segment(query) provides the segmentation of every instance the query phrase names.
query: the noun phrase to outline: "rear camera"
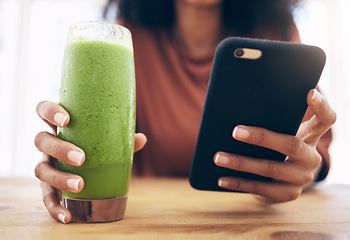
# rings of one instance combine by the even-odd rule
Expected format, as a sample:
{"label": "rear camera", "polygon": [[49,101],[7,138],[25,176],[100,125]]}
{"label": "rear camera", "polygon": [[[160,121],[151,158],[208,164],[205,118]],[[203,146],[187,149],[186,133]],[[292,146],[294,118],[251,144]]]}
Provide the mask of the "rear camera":
{"label": "rear camera", "polygon": [[234,55],[237,57],[242,57],[244,54],[244,50],[241,48],[239,48],[234,51]]}

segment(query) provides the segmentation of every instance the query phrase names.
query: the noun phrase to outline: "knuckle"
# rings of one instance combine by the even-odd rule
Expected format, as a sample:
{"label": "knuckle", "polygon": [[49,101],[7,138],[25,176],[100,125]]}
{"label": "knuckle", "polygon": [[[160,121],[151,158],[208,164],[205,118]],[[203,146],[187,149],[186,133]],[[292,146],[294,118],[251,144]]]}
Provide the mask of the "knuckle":
{"label": "knuckle", "polygon": [[52,183],[52,185],[58,187],[59,185],[60,180],[58,174],[54,174],[51,179]]}
{"label": "knuckle", "polygon": [[299,186],[304,186],[308,184],[313,181],[314,176],[312,172],[311,171],[303,174],[301,174],[299,175],[298,180],[295,181],[295,184]]}
{"label": "knuckle", "polygon": [[48,119],[52,118],[52,109],[51,105],[49,101],[43,101],[39,103],[37,107],[37,112],[40,117],[44,119],[45,119],[49,120]]}
{"label": "knuckle", "polygon": [[333,125],[337,120],[337,114],[332,108],[329,114],[329,117],[327,123],[327,124],[329,127]]}
{"label": "knuckle", "polygon": [[330,120],[329,121],[331,127],[334,123],[335,123],[337,119],[337,115],[335,111],[333,110],[332,109]]}
{"label": "knuckle", "polygon": [[313,168],[318,168],[322,163],[322,157],[317,151],[314,157],[314,161],[313,161],[314,163]]}
{"label": "knuckle", "polygon": [[34,143],[38,150],[39,149],[40,151],[42,143],[42,139],[47,135],[47,132],[43,131],[41,132],[39,132],[36,136],[34,140]]}
{"label": "knuckle", "polygon": [[296,188],[294,189],[293,189],[285,195],[282,199],[283,202],[287,202],[296,200],[301,194],[301,188]]}
{"label": "knuckle", "polygon": [[268,161],[266,173],[268,177],[274,178],[278,178],[279,173],[277,164],[271,161]]}
{"label": "knuckle", "polygon": [[51,196],[50,194],[46,194],[43,198],[43,201],[45,206],[48,210],[52,210],[55,206],[55,203],[52,201]]}
{"label": "knuckle", "polygon": [[44,194],[43,197],[43,199],[42,199],[45,205],[46,207],[49,202],[49,197],[50,195],[48,194]]}
{"label": "knuckle", "polygon": [[318,119],[317,118],[316,123],[320,129],[323,129],[324,131],[328,129],[335,123],[337,119],[337,115],[335,111],[332,108],[327,117],[324,117],[324,119]]}
{"label": "knuckle", "polygon": [[234,169],[240,171],[238,170],[242,170],[244,162],[242,158],[241,157],[237,157],[235,163],[236,161],[234,168]]}
{"label": "knuckle", "polygon": [[264,130],[263,129],[259,129],[258,131],[257,140],[257,144],[260,145],[264,143],[265,142],[266,134]]}
{"label": "knuckle", "polygon": [[304,177],[303,181],[303,185],[305,185],[313,181],[314,176],[312,172],[305,174]]}
{"label": "knuckle", "polygon": [[53,145],[52,146],[52,152],[53,156],[57,156],[60,152],[61,147],[61,143],[58,141],[54,141]]}
{"label": "knuckle", "polygon": [[37,178],[41,180],[41,170],[44,164],[42,161],[40,162],[36,165],[36,166],[34,170],[34,173]]}
{"label": "knuckle", "polygon": [[234,189],[238,191],[242,191],[242,183],[240,179],[238,177],[235,181]]}
{"label": "knuckle", "polygon": [[41,110],[43,107],[47,102],[48,101],[42,101],[38,103],[36,107],[36,112],[40,115]]}
{"label": "knuckle", "polygon": [[289,144],[287,144],[287,148],[288,154],[289,156],[293,156],[297,155],[302,147],[302,143],[300,139],[296,137],[292,137]]}
{"label": "knuckle", "polygon": [[292,201],[297,199],[301,194],[301,188],[298,188],[294,190],[294,192],[293,190],[289,196],[289,200]]}

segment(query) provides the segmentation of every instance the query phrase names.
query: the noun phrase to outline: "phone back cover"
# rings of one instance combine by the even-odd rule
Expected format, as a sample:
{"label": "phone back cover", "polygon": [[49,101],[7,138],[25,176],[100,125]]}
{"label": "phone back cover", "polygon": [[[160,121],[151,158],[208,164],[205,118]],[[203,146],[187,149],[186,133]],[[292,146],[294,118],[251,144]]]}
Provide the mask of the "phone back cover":
{"label": "phone back cover", "polygon": [[[263,180],[268,179],[255,175],[236,171],[216,166],[213,159],[216,152],[220,151],[248,156],[254,158],[278,160],[283,161],[286,156],[275,151],[237,141],[231,136],[235,125],[244,125],[260,127],[276,132],[292,135],[296,134],[307,108],[306,98],[309,91],[316,87],[325,63],[325,54],[320,48],[299,44],[238,38],[229,38],[220,43],[216,51],[203,112],[190,178],[190,183],[194,188],[202,190],[229,191],[218,186],[217,181],[221,176],[235,176]],[[262,57],[256,60],[236,58],[233,53],[236,48],[247,48],[258,49],[262,51]]]}

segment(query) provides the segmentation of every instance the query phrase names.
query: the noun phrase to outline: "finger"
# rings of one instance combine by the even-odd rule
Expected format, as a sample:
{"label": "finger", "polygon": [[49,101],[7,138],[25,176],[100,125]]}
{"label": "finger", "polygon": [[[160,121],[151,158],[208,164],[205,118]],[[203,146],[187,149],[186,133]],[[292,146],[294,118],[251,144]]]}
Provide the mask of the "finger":
{"label": "finger", "polygon": [[297,199],[300,195],[302,191],[301,187],[288,184],[277,182],[267,182],[257,181],[240,178],[223,177],[218,180],[218,185],[223,188],[232,190],[239,191],[256,194],[260,196],[265,197],[274,201],[281,202],[286,202],[291,201]]}
{"label": "finger", "polygon": [[52,218],[63,223],[69,223],[71,220],[71,215],[70,211],[62,206],[59,201],[59,197],[56,189],[51,186],[47,183],[43,182],[41,182],[41,186],[43,199],[44,204]]}
{"label": "finger", "polygon": [[254,174],[271,178],[281,181],[291,183],[295,185],[303,186],[313,181],[314,177],[312,171],[306,171],[301,168],[290,162],[281,162],[269,160],[257,159],[221,152],[216,153],[214,161],[215,161],[216,165],[238,171],[245,172],[253,173]]}
{"label": "finger", "polygon": [[85,160],[85,155],[83,150],[72,144],[59,139],[51,134],[47,132],[41,132],[36,135],[34,142],[38,150],[51,156],[65,163],[76,166],[81,166]]}
{"label": "finger", "polygon": [[310,108],[315,114],[311,119],[303,123],[300,131],[304,132],[303,140],[308,143],[316,144],[321,136],[335,123],[336,119],[336,114],[334,110],[330,106],[325,98],[315,89],[314,89],[309,92],[307,99]]}
{"label": "finger", "polygon": [[134,152],[136,152],[142,149],[145,145],[147,141],[147,140],[146,136],[142,133],[136,133],[135,136],[135,143]]}
{"label": "finger", "polygon": [[43,101],[38,104],[36,109],[37,113],[41,119],[42,118],[45,122],[47,122],[50,127],[54,129],[56,127],[54,126],[62,127],[66,126],[68,123],[70,119],[70,117],[68,113],[64,108],[57,104],[52,102],[47,101]]}
{"label": "finger", "polygon": [[[237,140],[271,149],[277,151],[294,159],[295,160],[309,159],[313,159],[314,153],[311,148],[300,139],[294,136],[273,132],[266,129],[256,127],[244,126],[240,125],[236,126],[233,132],[233,137]],[[309,161],[313,166],[315,163]]]}
{"label": "finger", "polygon": [[49,158],[50,157],[45,154],[44,154],[43,158],[37,165],[35,169],[35,176],[40,180],[47,183],[52,186],[58,189],[65,191],[76,193],[80,192],[83,188],[84,186],[84,182],[82,178],[80,176],[68,173],[62,172],[54,168],[51,164]]}

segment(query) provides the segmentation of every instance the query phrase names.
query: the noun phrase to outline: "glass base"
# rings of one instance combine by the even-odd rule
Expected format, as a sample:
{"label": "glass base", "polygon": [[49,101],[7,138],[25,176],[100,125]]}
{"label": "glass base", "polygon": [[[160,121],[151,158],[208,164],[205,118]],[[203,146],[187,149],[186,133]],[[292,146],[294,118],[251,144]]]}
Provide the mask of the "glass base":
{"label": "glass base", "polygon": [[90,223],[98,223],[116,221],[122,219],[124,216],[127,201],[127,197],[116,197],[118,198],[106,199],[92,199],[94,200],[87,199],[83,199],[61,198],[61,204],[71,212],[73,222]]}

